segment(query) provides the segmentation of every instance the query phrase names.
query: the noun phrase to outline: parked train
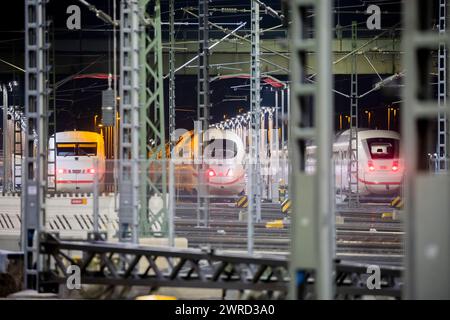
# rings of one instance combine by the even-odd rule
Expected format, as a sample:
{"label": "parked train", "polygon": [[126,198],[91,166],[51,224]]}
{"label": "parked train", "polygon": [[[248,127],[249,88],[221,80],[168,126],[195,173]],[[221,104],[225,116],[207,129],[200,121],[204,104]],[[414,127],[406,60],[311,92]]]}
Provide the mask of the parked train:
{"label": "parked train", "polygon": [[203,179],[199,179],[198,172],[198,166],[200,157],[199,144],[199,135],[189,131],[180,136],[171,155],[167,146],[166,151],[167,155],[173,159],[175,171],[175,184],[177,189],[186,191],[192,193],[198,192],[197,187],[202,181],[207,186],[207,190],[210,195],[223,196],[235,196],[243,192],[245,188],[245,171],[244,167],[245,153],[243,143],[239,136],[231,131],[211,128],[204,134],[203,151],[203,159],[206,169],[202,171],[204,175]]}
{"label": "parked train", "polygon": [[[105,150],[103,137],[99,134],[94,132],[80,131],[70,131],[66,132],[59,132],[49,138],[49,180],[54,180],[49,182],[49,186],[56,181],[56,190],[59,192],[92,192],[94,187],[95,178],[98,178],[98,189],[100,193],[104,190],[105,170]],[[55,159],[55,164],[52,163],[52,159]],[[51,178],[54,171],[55,177]]]}
{"label": "parked train", "polygon": [[[80,131],[71,131],[56,133],[56,146],[54,135],[49,140],[49,160],[53,159],[53,152],[56,152],[56,191],[61,192],[92,192],[94,185],[94,175],[98,176],[99,191],[104,190],[105,170],[105,154],[103,137],[99,133]],[[244,164],[245,152],[242,141],[234,132],[225,130],[209,129],[205,135],[203,158],[205,166],[203,183],[207,186],[207,190],[210,195],[231,196],[237,195],[243,192],[245,188],[245,175]],[[175,166],[175,189],[195,193],[201,180],[198,176],[198,161],[199,157],[198,144],[198,135],[192,131],[188,131],[179,138],[173,152],[173,159]],[[161,175],[162,163],[157,160],[149,166],[149,174],[151,179],[156,182]],[[50,161],[49,166],[50,177],[54,169]],[[167,146],[166,151],[169,158],[171,156]],[[49,180],[50,185],[54,182]]]}
{"label": "parked train", "polygon": [[[359,129],[358,134],[357,146],[358,152],[358,190],[361,195],[384,195],[395,194],[399,192],[404,176],[404,162],[402,156],[400,140],[400,136],[397,132],[391,131],[381,130]],[[333,146],[333,161],[335,168],[335,184],[336,190],[349,190],[350,178],[349,173],[350,169],[349,138],[350,131],[346,130],[337,134]],[[306,152],[306,170],[311,171],[315,170],[315,146],[308,146]]]}

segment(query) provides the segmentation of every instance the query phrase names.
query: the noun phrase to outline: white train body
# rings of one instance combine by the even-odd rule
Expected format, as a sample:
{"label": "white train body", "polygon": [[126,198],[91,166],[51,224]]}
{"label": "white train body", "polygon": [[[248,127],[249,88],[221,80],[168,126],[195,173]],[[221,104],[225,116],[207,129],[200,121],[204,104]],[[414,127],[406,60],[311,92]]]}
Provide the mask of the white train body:
{"label": "white train body", "polygon": [[[404,175],[404,162],[401,155],[400,140],[400,136],[397,132],[384,130],[379,130],[359,129],[358,134],[358,190],[361,195],[386,195],[399,193]],[[350,169],[349,140],[349,129],[337,135],[333,147],[333,161],[335,169],[335,184],[336,190],[349,190],[349,173]],[[306,171],[315,171],[315,146],[308,146],[307,151]]]}
{"label": "white train body", "polygon": [[[54,159],[54,152],[56,152],[56,190],[59,192],[93,192],[96,174],[98,178],[98,189],[101,193],[104,187],[105,167],[105,153],[103,137],[99,134],[94,132],[78,131],[70,131],[66,132],[60,132],[56,133],[56,147],[55,144],[55,136],[53,135],[49,140],[49,159]],[[54,172],[53,164],[49,164],[49,173]],[[49,181],[50,185],[55,181]]]}
{"label": "white train body", "polygon": [[[212,128],[207,131],[207,141],[204,142],[204,149],[203,156],[207,169],[203,180],[207,185],[208,192],[212,195],[225,195],[232,196],[240,194],[245,188],[245,171],[244,167],[245,153],[243,143],[239,136],[231,131]],[[189,191],[196,190],[200,180],[198,176],[196,163],[200,158],[198,147],[198,135],[190,131],[181,136],[174,149],[175,172],[176,184],[177,188],[185,189]]]}

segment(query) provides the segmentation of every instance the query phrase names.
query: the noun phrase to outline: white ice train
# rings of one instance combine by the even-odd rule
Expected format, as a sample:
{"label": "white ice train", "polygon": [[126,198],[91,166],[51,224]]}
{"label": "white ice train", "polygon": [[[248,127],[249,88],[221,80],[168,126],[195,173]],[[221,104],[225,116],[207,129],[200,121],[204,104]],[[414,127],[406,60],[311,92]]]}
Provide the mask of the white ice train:
{"label": "white ice train", "polygon": [[[80,131],[69,131],[67,132],[60,132],[56,133],[56,147],[55,144],[55,135],[52,135],[49,140],[49,157],[50,161],[55,156],[52,152],[56,152],[56,170],[50,162],[49,165],[49,174],[55,171],[56,185],[56,192],[93,192],[95,177],[96,174],[98,178],[98,189],[101,193],[104,187],[105,169],[105,153],[103,137],[99,134],[94,132]],[[49,181],[49,185],[55,182]]]}
{"label": "white ice train", "polygon": [[[243,143],[239,136],[232,131],[210,128],[207,132],[207,139],[204,143],[203,157],[207,167],[203,181],[207,185],[209,194],[219,196],[235,196],[243,192],[245,188],[245,171],[244,167],[245,153]],[[199,180],[195,159],[199,159],[198,148],[198,134],[194,134],[193,130],[181,135],[174,149],[173,156],[175,163],[175,172],[176,188],[191,191],[197,191]]]}
{"label": "white ice train", "polygon": [[[56,150],[56,191],[61,192],[92,192],[94,184],[94,175],[98,175],[99,191],[103,191],[105,175],[105,154],[103,137],[97,133],[81,131],[71,131],[56,133],[56,147],[54,136],[49,139],[49,150]],[[231,131],[215,129],[208,129],[208,140],[204,142],[204,158],[207,168],[203,181],[208,187],[209,195],[228,195],[235,196],[245,190],[245,172],[243,164],[245,156],[245,151],[241,139]],[[175,178],[176,188],[191,191],[196,191],[200,180],[197,175],[197,167],[194,160],[199,158],[198,151],[198,136],[190,130],[180,137],[174,149],[175,171]],[[160,176],[162,165],[158,160],[150,166],[150,178],[156,181]],[[53,159],[53,151],[49,151],[49,159]],[[53,172],[53,166],[49,164],[49,173]],[[94,166],[97,161],[97,168]]]}
{"label": "white ice train", "polygon": [[[402,184],[404,175],[404,162],[401,155],[400,136],[397,132],[384,130],[359,129],[358,134],[358,190],[361,195],[388,195],[398,193]],[[335,168],[335,184],[336,190],[349,190],[349,172],[350,168],[349,141],[350,130],[347,130],[337,134],[333,147],[333,160]],[[306,170],[309,171],[315,170],[315,146],[308,146],[306,152]]]}

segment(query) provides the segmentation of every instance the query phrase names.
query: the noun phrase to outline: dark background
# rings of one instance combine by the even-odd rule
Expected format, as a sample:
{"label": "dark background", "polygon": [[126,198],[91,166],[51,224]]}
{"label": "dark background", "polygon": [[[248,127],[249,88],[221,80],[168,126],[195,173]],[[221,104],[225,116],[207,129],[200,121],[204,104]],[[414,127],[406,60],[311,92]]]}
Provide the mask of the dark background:
{"label": "dark background", "polygon": [[[54,23],[53,29],[56,52],[56,82],[78,72],[87,73],[105,73],[112,69],[112,36],[111,27],[100,20],[76,0],[51,0],[47,6],[48,16]],[[57,89],[57,131],[72,130],[94,130],[94,114],[100,114],[101,93],[107,86],[107,81],[98,79],[80,79],[69,81]],[[393,29],[393,33],[399,32],[401,23],[401,1],[379,1],[335,0],[334,24],[342,27],[344,39],[350,37],[350,29],[352,21],[358,21],[360,27],[358,33],[360,38],[371,38],[381,31],[368,31],[365,25],[366,17],[365,10],[370,2],[381,6],[383,16],[382,23],[383,30]],[[0,14],[0,58],[23,68],[24,36],[24,1],[9,1],[2,3]],[[248,84],[249,80],[242,79],[218,80],[211,84],[212,94],[211,123],[222,120],[225,113],[230,118],[243,108],[246,112],[249,108],[249,87],[234,91],[230,86]],[[176,76],[177,127],[193,128],[193,121],[196,117],[197,81],[195,76]],[[392,102],[400,100],[400,89],[395,89],[393,95],[385,95],[383,91],[376,92],[359,101],[360,107],[360,126],[367,126],[367,117],[363,110],[373,111],[372,127],[382,129],[387,128],[387,116],[386,109]],[[66,8],[71,4],[76,4],[81,7],[82,31],[69,31],[66,27]],[[10,67],[9,72],[0,72],[0,82],[18,80],[19,86],[16,96],[21,105],[23,93],[23,73]],[[210,19],[214,22],[249,22],[250,14],[231,14],[213,13]],[[335,94],[335,123],[338,127],[339,114],[348,114],[350,100]],[[184,7],[197,7],[197,1],[184,1],[176,0],[177,13],[176,21],[197,22],[195,18],[185,15],[179,8]],[[250,9],[250,1],[235,0],[221,1],[213,0],[209,7],[229,7]],[[379,79],[376,75],[361,75],[359,77],[359,92],[362,93],[370,89]],[[336,75],[334,88],[347,94],[350,90],[350,76]],[[185,38],[195,40],[197,36],[197,29],[193,26],[180,26],[177,33],[177,39]],[[70,72],[60,73],[59,68],[64,65],[63,56],[69,54],[80,58],[80,63],[69,66]],[[274,106],[274,93],[271,88],[263,87],[262,94],[262,106]],[[106,40],[101,52],[90,52],[85,46],[88,39]],[[112,15],[112,1],[91,0],[90,3]],[[74,46],[79,49],[72,52],[58,52],[61,41],[73,41]],[[262,28],[278,25],[280,21],[264,14],[261,23]],[[168,0],[162,0],[162,20],[168,22]],[[277,10],[282,10],[280,0],[265,0],[264,2]],[[261,37],[284,37],[287,30],[283,29],[278,33],[265,34]],[[243,101],[224,102],[227,96],[240,96]],[[167,40],[169,26],[163,25],[163,34]],[[223,36],[220,32],[215,32],[210,35],[215,38]],[[166,109],[167,107],[167,80],[165,86]],[[278,77],[286,81],[288,77]]]}

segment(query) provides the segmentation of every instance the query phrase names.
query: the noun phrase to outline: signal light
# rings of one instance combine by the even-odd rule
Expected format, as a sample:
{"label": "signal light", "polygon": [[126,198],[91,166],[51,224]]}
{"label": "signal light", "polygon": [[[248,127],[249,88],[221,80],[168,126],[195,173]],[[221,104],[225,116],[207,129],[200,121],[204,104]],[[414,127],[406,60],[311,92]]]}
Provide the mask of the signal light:
{"label": "signal light", "polygon": [[212,177],[216,176],[216,174],[214,170],[210,169],[208,171],[208,176],[211,177]]}

